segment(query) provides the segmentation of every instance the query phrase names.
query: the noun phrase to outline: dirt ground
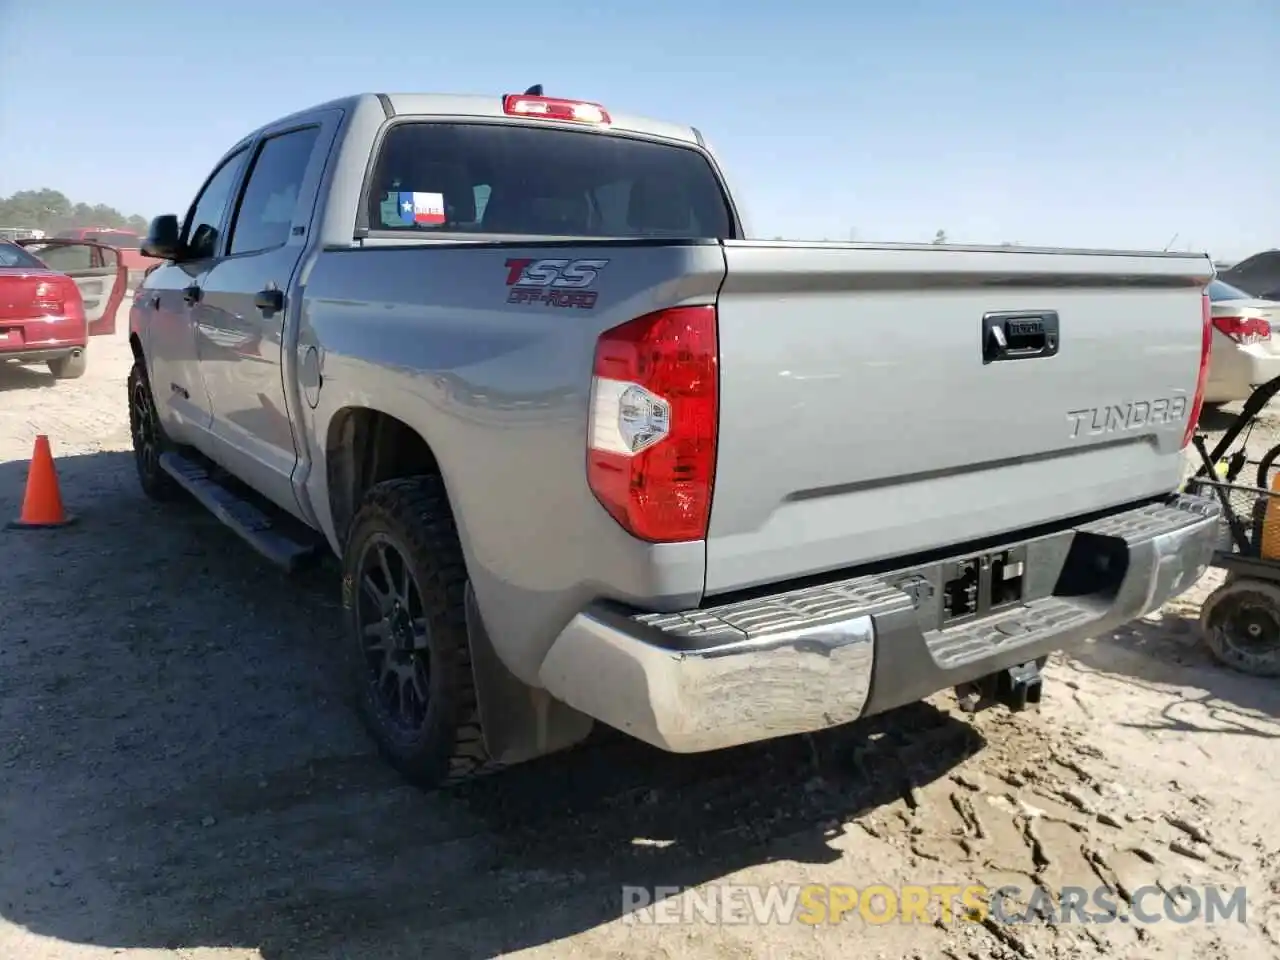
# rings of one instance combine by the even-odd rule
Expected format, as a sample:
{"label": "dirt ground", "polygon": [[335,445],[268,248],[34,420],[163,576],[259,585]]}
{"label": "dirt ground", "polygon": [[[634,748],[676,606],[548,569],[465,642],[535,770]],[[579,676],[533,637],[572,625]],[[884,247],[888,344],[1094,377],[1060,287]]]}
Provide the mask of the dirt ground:
{"label": "dirt ground", "polygon": [[[564,958],[966,958],[1194,957],[1203,960],[1280,955],[1280,837],[1273,805],[1280,794],[1280,687],[1217,669],[1200,646],[1194,617],[1216,574],[1160,613],[1054,660],[1039,712],[958,715],[949,695],[852,728],[701,757],[671,757],[632,743],[609,743],[524,766],[458,791],[428,795],[402,785],[374,755],[348,704],[338,664],[337,589],[325,570],[287,581],[194,505],[154,506],[139,493],[129,452],[124,382],[129,360],[122,325],[116,339],[94,342],[88,376],[56,385],[39,369],[0,368],[0,520],[17,514],[34,435],[50,435],[74,527],[45,533],[0,531],[0,957],[45,960],[97,957],[307,960],[493,957]],[[1131,924],[866,923],[854,915],[837,925],[642,925],[623,920],[622,887],[730,883],[900,884],[933,882],[1135,888],[1183,883],[1247,888],[1247,922]]]}

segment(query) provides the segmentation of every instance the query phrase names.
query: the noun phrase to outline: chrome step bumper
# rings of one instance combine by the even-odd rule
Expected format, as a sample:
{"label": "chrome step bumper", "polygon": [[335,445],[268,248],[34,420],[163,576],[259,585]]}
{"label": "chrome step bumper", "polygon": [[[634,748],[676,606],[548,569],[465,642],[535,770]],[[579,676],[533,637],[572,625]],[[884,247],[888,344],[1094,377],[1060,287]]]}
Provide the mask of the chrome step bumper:
{"label": "chrome step bumper", "polygon": [[578,614],[555,641],[539,672],[547,691],[579,711],[654,745],[673,752],[698,752],[839,725],[926,697],[933,693],[1032,660],[1140,617],[1190,587],[1208,567],[1215,546],[1220,508],[1211,500],[1182,494],[1030,539],[1008,541],[986,550],[1025,548],[1023,601],[961,625],[942,627],[940,587],[946,560],[677,613],[637,613],[601,603]]}

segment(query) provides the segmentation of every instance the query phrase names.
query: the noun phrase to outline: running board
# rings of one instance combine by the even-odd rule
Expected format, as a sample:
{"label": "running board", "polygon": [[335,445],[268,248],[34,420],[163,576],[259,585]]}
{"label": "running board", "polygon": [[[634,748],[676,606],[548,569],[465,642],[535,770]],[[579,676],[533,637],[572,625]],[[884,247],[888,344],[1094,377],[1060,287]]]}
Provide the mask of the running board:
{"label": "running board", "polygon": [[197,462],[174,452],[164,452],[160,458],[160,467],[226,526],[236,533],[265,558],[291,573],[316,555],[320,544],[292,536],[255,504],[220,483],[210,475],[210,471]]}

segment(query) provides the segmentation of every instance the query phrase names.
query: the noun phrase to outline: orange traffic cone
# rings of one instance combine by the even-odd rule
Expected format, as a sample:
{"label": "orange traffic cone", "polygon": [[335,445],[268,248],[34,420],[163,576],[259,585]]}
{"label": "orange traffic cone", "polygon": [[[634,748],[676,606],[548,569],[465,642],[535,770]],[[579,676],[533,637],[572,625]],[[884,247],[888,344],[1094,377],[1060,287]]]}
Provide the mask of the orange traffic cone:
{"label": "orange traffic cone", "polygon": [[50,528],[66,526],[75,520],[65,512],[60,492],[59,485],[48,437],[40,434],[36,439],[28,473],[27,483],[20,518],[7,524],[11,528]]}

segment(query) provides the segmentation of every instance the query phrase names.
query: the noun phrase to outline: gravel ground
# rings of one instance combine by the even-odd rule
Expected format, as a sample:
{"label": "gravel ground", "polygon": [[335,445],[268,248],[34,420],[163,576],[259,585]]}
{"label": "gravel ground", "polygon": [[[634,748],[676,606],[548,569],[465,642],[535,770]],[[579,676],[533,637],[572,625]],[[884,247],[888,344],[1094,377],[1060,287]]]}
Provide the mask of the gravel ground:
{"label": "gravel ground", "polygon": [[[373,754],[349,707],[337,665],[336,588],[326,571],[287,581],[193,504],[157,508],[138,492],[128,448],[124,382],[129,360],[122,335],[94,343],[87,377],[56,384],[36,369],[0,368],[0,512],[17,514],[34,434],[50,434],[74,527],[40,534],[0,531],[0,957],[32,960],[107,957],[239,958],[684,957],[974,958],[1193,957],[1203,960],[1280,955],[1280,841],[1271,804],[1280,792],[1280,690],[1215,667],[1197,640],[1196,607],[1218,574],[1159,613],[1053,660],[1041,709],[1013,716],[1000,708],[964,719],[946,695],[850,729],[701,757],[671,757],[632,743],[611,743],[534,763],[461,790],[427,795],[401,785]],[[1248,889],[1248,922],[1125,924],[867,923],[853,915],[838,925],[639,925],[623,920],[621,885],[688,885],[748,883],[1100,885],[1130,892],[1144,885],[1211,884]]]}

